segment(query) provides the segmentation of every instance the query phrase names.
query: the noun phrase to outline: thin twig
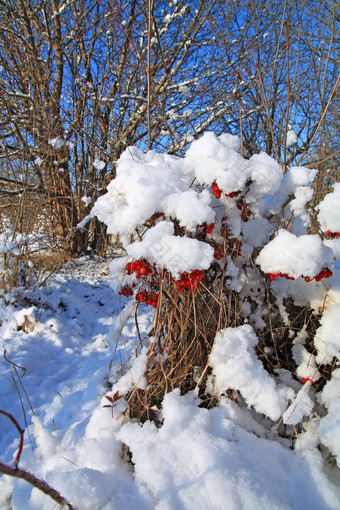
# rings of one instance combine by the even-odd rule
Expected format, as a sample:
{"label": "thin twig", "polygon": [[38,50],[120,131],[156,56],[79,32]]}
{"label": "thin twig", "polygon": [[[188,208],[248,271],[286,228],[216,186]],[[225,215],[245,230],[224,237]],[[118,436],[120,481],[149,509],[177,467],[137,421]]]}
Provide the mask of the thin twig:
{"label": "thin twig", "polygon": [[289,72],[290,74],[289,63],[289,43],[288,30],[287,23],[285,20],[284,26],[285,24],[286,40],[286,48],[287,70],[287,93],[286,116],[285,130],[284,137],[284,173],[286,172],[287,162],[287,155],[286,151],[287,145],[287,137],[288,127],[289,117],[290,95],[290,77]]}
{"label": "thin twig", "polygon": [[267,115],[267,118],[270,129],[274,151],[278,161],[282,165],[281,159],[276,145],[273,127],[273,122],[271,117],[270,114],[269,106],[264,86],[263,82],[259,65],[256,59],[254,51],[252,46],[250,46],[251,52],[253,56],[255,64],[258,74],[258,76],[263,97],[264,104]]}
{"label": "thin twig", "polygon": [[340,80],[340,73],[333,88],[328,101],[322,114],[313,134],[309,142],[308,146],[301,156],[296,165],[299,166],[315,138],[325,117],[328,110],[330,106],[332,100],[337,90]]}
{"label": "thin twig", "polygon": [[148,150],[150,150],[152,142],[151,139],[151,115],[150,111],[151,107],[151,64],[150,60],[151,56],[151,34],[152,12],[152,0],[148,0],[148,36],[147,59],[147,117],[148,139]]}

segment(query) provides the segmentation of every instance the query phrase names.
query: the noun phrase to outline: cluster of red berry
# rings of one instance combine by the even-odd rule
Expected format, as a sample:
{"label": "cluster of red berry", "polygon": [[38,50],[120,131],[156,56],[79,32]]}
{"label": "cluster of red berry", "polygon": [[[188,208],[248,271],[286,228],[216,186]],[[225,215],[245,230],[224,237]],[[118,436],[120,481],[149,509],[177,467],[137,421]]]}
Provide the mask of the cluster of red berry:
{"label": "cluster of red berry", "polygon": [[211,186],[212,192],[218,200],[221,197],[222,191],[217,184],[217,183],[213,182]]}
{"label": "cluster of red berry", "polygon": [[321,272],[313,278],[309,277],[306,277],[304,278],[306,282],[311,282],[314,278],[316,282],[320,282],[322,280],[320,279],[329,278],[333,276],[333,272],[331,271],[327,268],[323,268]]}
{"label": "cluster of red berry", "polygon": [[133,262],[128,262],[126,265],[126,270],[128,275],[130,275],[136,272],[136,278],[139,279],[143,276],[148,276],[151,272],[151,268],[149,262],[145,259],[141,259]]}
{"label": "cluster of red berry", "polygon": [[[217,184],[217,183],[213,182],[211,186],[212,192],[218,200],[221,197],[222,191]],[[225,194],[226,197],[232,198],[236,198],[241,193],[238,191],[236,192],[232,192],[228,194]]]}
{"label": "cluster of red berry", "polygon": [[310,384],[314,384],[315,382],[315,381],[309,378],[306,378],[302,377],[301,380],[301,384],[303,385],[307,383],[309,381],[312,383]]}
{"label": "cluster of red berry", "polygon": [[[126,296],[124,297],[132,296],[133,294],[133,288],[129,287],[124,287],[119,291],[119,295]],[[135,287],[135,285],[134,283],[132,287]]]}
{"label": "cluster of red berry", "polygon": [[210,232],[211,234],[215,226],[215,224],[213,223],[211,224],[207,226],[206,227],[204,223],[205,228],[205,232],[210,234]]}
{"label": "cluster of red berry", "polygon": [[279,277],[282,277],[288,280],[294,280],[295,278],[288,275],[289,274],[283,273],[268,273],[269,278],[272,280],[274,280]]}
{"label": "cluster of red berry", "polygon": [[340,237],[340,232],[333,232],[329,230],[328,229],[325,233],[325,235],[332,238],[332,239]]}
{"label": "cluster of red berry", "polygon": [[235,198],[239,196],[240,192],[232,192],[228,194],[225,194],[225,196],[231,198]]}
{"label": "cluster of red berry", "polygon": [[[304,277],[305,282],[310,282],[315,279],[315,281],[320,282],[321,279],[326,278],[330,278],[333,274],[334,273],[327,268],[323,268],[321,272],[317,275],[314,277],[307,277],[309,276]],[[283,277],[287,279],[288,280],[294,280],[295,278],[288,275],[289,274],[283,273],[268,273],[269,279],[274,280],[279,277]]]}
{"label": "cluster of red berry", "polygon": [[136,295],[136,300],[140,302],[144,302],[145,304],[150,305],[156,308],[158,303],[159,295],[158,293],[150,293],[146,291],[138,291]]}
{"label": "cluster of red berry", "polygon": [[215,224],[216,223],[210,223],[212,224],[208,225],[205,223],[196,225],[197,230],[198,229],[203,229],[200,231],[203,231],[210,234],[214,230]]}
{"label": "cluster of red berry", "polygon": [[185,288],[192,290],[196,289],[200,281],[202,281],[204,275],[203,271],[198,270],[194,270],[189,273],[185,272],[180,274],[180,279],[175,282],[177,290],[180,291],[184,289]]}
{"label": "cluster of red berry", "polygon": [[223,255],[221,251],[217,248],[214,251],[214,258],[218,260],[221,260],[223,257]]}

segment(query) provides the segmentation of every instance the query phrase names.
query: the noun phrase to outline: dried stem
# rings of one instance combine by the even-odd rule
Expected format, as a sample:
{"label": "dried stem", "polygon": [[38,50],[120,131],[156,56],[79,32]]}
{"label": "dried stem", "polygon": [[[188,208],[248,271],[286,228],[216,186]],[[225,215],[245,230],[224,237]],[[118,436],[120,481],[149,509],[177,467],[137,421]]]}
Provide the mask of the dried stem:
{"label": "dried stem", "polygon": [[65,506],[70,510],[74,510],[74,508],[65,498],[61,496],[59,492],[54,489],[46,482],[38,478],[32,474],[22,469],[13,468],[4,463],[0,462],[0,472],[7,475],[22,479],[26,481],[50,497],[59,504]]}

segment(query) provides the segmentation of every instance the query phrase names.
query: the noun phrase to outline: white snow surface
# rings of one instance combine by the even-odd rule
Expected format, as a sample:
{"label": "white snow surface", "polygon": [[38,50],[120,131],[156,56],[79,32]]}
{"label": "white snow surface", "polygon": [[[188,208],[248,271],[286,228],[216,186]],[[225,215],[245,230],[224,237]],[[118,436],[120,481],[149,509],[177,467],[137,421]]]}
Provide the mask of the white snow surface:
{"label": "white snow surface", "polygon": [[[135,357],[135,350],[140,348],[135,326],[134,310],[124,297],[117,297],[109,285],[108,264],[87,256],[67,264],[64,269],[39,290],[26,291],[26,305],[0,303],[0,341],[2,350],[16,367],[1,357],[0,366],[0,408],[12,414],[25,429],[25,422],[18,391],[22,399],[27,424],[24,447],[19,466],[46,480],[79,510],[152,509],[181,510],[231,509],[340,509],[339,489],[325,474],[317,442],[301,436],[298,449],[290,450],[291,442],[280,439],[275,422],[262,416],[261,410],[276,420],[285,406],[276,401],[281,389],[287,396],[287,386],[278,387],[257,363],[253,348],[257,340],[254,332],[247,326],[222,332],[211,360],[218,364],[217,349],[232,356],[238,366],[258,377],[266,389],[268,405],[261,399],[254,397],[254,389],[247,394],[247,382],[237,382],[250,407],[241,405],[223,397],[217,407],[208,410],[201,407],[196,391],[181,396],[177,389],[165,396],[161,411],[163,426],[159,428],[149,421],[142,425],[124,418],[125,400],[120,398],[112,409],[105,396],[121,395],[139,381],[142,385],[143,355]],[[52,510],[56,503],[26,482],[5,476],[0,479],[0,508],[16,510]],[[15,427],[4,416],[0,416],[1,429],[0,444],[0,461],[10,463],[16,454],[18,439]],[[148,346],[154,311],[142,306],[139,310],[139,330],[144,346]],[[334,379],[324,388],[323,399],[327,406],[336,405],[335,395],[339,392]],[[331,444],[337,424],[327,422],[327,415],[319,425],[326,444]],[[123,442],[130,449],[133,464],[129,463],[122,447]],[[132,370],[120,368],[127,354]],[[119,299],[126,309],[118,316]],[[259,414],[250,406],[259,407]]]}

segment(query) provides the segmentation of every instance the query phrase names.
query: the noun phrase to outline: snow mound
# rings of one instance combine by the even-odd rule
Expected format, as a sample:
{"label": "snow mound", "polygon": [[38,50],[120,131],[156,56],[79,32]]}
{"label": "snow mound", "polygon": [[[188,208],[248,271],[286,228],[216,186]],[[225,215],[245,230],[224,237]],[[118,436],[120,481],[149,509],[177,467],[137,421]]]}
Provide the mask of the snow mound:
{"label": "snow mound", "polygon": [[263,248],[256,260],[257,263],[265,273],[285,273],[293,278],[297,278],[301,276],[315,277],[325,267],[329,268],[333,266],[333,251],[322,243],[322,241],[318,235],[305,235],[297,236],[285,230],[280,229],[276,237]]}
{"label": "snow mound", "polygon": [[234,389],[240,392],[248,405],[252,406],[259,412],[264,414],[274,420],[278,420],[287,407],[288,400],[294,398],[294,391],[287,387],[278,387],[273,379],[266,371],[255,353],[254,348],[259,341],[251,325],[245,325],[235,328],[228,328],[218,333],[210,356],[210,365],[213,369],[214,383],[214,390],[220,394],[229,389]]}
{"label": "snow mound", "polygon": [[[209,410],[198,407],[197,392],[192,392],[180,397],[179,390],[175,390],[165,396],[162,407],[164,420],[163,426],[159,429],[149,422],[141,425],[132,422],[123,425],[118,435],[119,439],[129,446],[135,467],[136,482],[147,489],[154,501],[154,508],[158,510],[197,509],[201,510],[227,508],[233,510],[244,508],[278,509],[301,508],[337,508],[335,501],[336,493],[328,488],[327,498],[320,493],[326,483],[322,480],[317,484],[311,475],[306,461],[298,454],[288,450],[276,442],[257,437],[243,429],[245,417],[235,403],[227,399],[222,400],[219,407]],[[237,425],[237,422],[243,423],[243,427]]]}

